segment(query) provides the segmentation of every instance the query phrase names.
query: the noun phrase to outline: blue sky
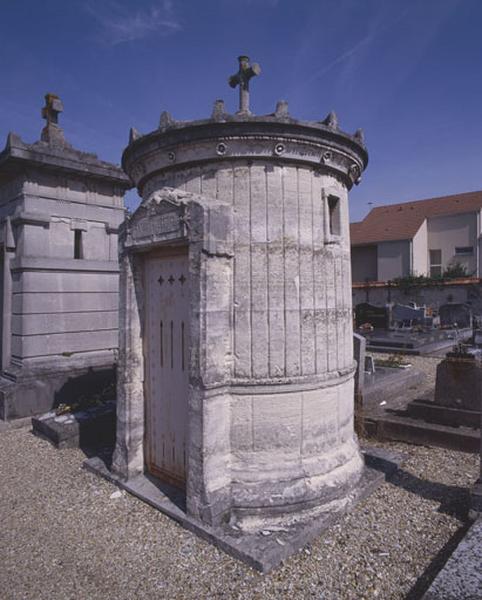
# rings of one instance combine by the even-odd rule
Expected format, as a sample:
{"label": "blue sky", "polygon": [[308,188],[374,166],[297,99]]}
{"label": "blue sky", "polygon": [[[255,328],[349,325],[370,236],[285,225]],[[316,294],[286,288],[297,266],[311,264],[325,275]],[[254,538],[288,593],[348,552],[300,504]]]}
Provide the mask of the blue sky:
{"label": "blue sky", "polygon": [[482,189],[482,0],[34,0],[0,0],[0,147],[11,129],[28,142],[38,139],[42,125],[40,114],[44,94],[49,91],[60,95],[66,108],[60,119],[70,142],[80,149],[95,152],[103,159],[118,163],[132,125],[144,133],[156,129],[161,111],[168,110],[177,119],[196,119],[210,115],[214,99],[224,98],[230,112],[237,109],[237,92],[227,86],[227,77],[237,70],[237,55],[246,53],[262,66],[262,74],[252,82],[252,109],[256,114],[271,113],[278,99],[287,99],[292,116],[304,119],[323,119],[331,109],[337,112],[342,130],[350,132],[363,127],[371,161],[360,185],[351,192],[351,220],[361,219],[372,206],[466,191]]}

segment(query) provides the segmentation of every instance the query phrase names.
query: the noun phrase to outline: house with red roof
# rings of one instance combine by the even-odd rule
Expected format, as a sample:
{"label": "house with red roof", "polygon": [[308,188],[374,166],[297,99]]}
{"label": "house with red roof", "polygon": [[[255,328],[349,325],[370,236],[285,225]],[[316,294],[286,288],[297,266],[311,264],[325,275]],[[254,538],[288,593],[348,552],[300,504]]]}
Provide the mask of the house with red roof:
{"label": "house with red roof", "polygon": [[385,281],[410,275],[440,276],[448,268],[458,263],[464,266],[468,275],[481,276],[480,253],[482,191],[478,191],[405,203],[386,205],[373,208],[363,220],[350,225],[352,262],[352,282]]}

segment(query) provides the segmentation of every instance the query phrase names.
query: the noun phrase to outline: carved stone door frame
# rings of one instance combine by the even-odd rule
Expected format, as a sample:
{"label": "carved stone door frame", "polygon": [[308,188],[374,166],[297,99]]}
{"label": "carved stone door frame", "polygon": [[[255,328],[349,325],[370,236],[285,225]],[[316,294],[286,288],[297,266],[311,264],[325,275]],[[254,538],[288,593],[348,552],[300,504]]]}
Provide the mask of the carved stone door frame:
{"label": "carved stone door frame", "polygon": [[[187,246],[190,282],[190,320],[189,387],[186,451],[187,455],[186,500],[188,513],[209,523],[218,522],[229,508],[231,479],[229,470],[230,434],[230,397],[229,388],[231,376],[232,274],[232,207],[217,200],[166,187],[146,199],[126,223],[120,235],[120,280],[119,353],[117,385],[117,434],[112,470],[125,480],[145,472],[144,448],[145,421],[144,356],[145,289],[143,279],[143,263],[146,253],[165,248]],[[224,473],[219,472],[220,459],[227,465]],[[219,331],[226,332],[220,339]]]}

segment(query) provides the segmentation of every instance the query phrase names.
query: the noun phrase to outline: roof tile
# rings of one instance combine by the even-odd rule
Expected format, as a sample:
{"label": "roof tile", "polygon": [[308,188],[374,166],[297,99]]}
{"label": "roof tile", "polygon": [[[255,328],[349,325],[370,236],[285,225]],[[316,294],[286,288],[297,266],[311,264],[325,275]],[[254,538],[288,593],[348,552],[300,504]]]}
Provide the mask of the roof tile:
{"label": "roof tile", "polygon": [[482,209],[482,190],[454,195],[396,204],[380,206],[372,209],[362,222],[350,223],[351,245],[361,245],[380,242],[412,239],[426,218],[430,217],[450,215],[472,212]]}

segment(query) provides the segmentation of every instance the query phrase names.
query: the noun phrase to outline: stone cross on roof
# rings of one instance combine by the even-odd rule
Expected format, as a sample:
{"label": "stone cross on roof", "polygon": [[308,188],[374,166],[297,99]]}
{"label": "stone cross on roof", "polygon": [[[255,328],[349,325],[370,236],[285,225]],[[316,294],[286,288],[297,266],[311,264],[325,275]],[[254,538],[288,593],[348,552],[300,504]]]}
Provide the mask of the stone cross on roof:
{"label": "stone cross on roof", "polygon": [[60,99],[57,95],[51,93],[45,94],[45,105],[42,109],[42,118],[46,119],[46,124],[41,133],[41,140],[52,145],[65,145],[65,141],[62,129],[58,125],[58,114],[63,111],[63,105]]}
{"label": "stone cross on roof", "polygon": [[62,103],[60,99],[57,95],[51,93],[45,94],[45,100],[46,104],[42,109],[42,118],[46,119],[47,124],[52,123],[58,124],[58,114],[63,111],[63,107]]}
{"label": "stone cross on roof", "polygon": [[250,114],[249,105],[249,81],[252,77],[261,74],[261,69],[258,63],[249,64],[249,57],[245,56],[238,56],[239,66],[239,72],[231,76],[228,81],[230,86],[234,88],[239,85],[240,94],[239,109],[238,114]]}

